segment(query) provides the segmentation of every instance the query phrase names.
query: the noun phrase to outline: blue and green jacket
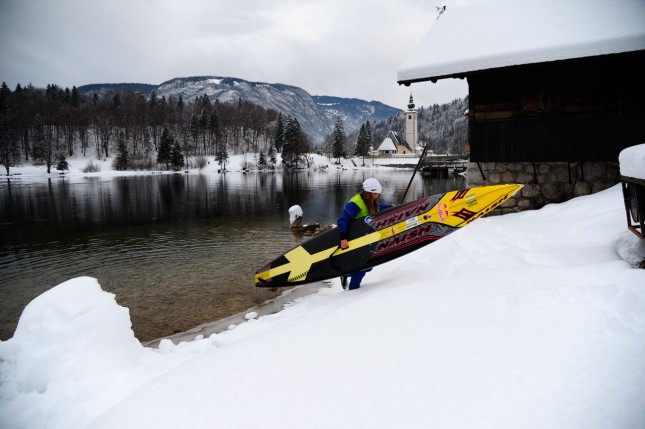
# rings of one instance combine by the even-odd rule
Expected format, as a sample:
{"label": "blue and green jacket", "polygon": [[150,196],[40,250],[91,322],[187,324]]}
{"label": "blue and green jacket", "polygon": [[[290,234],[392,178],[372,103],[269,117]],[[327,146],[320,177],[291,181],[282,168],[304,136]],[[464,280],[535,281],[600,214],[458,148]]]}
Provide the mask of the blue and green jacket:
{"label": "blue and green jacket", "polygon": [[[348,238],[349,226],[350,222],[354,219],[358,219],[366,216],[370,213],[366,204],[359,193],[352,197],[346,205],[337,222],[341,240]],[[390,207],[389,205],[385,205],[379,204],[379,210],[381,210]]]}

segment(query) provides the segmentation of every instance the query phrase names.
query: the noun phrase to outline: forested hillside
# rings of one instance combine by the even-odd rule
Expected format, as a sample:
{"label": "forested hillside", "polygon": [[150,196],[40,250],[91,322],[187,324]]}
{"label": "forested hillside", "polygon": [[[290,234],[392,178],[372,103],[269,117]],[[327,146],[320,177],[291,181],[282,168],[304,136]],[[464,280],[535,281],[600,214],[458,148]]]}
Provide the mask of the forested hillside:
{"label": "forested hillside", "polygon": [[[181,96],[159,97],[153,92],[147,97],[140,92],[128,91],[105,92],[89,96],[75,89],[63,89],[55,85],[48,85],[46,89],[19,86],[12,92],[4,83],[0,89],[0,163],[4,165],[8,175],[10,166],[25,162],[45,164],[49,170],[60,159],[79,154],[105,158],[116,154],[121,158],[119,169],[153,169],[159,165],[180,169],[186,156],[199,157],[213,156],[224,164],[229,153],[257,152],[270,154],[271,150],[281,150],[273,142],[279,113],[242,100],[235,103],[212,103],[206,95],[186,102]],[[300,130],[297,119],[287,116],[282,119],[290,149],[309,150],[311,145],[307,135]]]}
{"label": "forested hillside", "polygon": [[[11,166],[27,162],[46,165],[48,170],[64,163],[66,157],[77,155],[105,158],[116,156],[115,168],[125,170],[165,168],[180,170],[189,159],[203,164],[209,155],[224,168],[229,154],[256,152],[261,154],[260,161],[270,167],[280,153],[285,166],[297,167],[306,160],[304,155],[317,148],[296,117],[239,99],[235,102],[212,102],[207,95],[185,101],[181,95],[159,96],[153,91],[149,95],[131,90],[109,91],[89,95],[76,90],[49,85],[44,89],[18,85],[13,92],[4,83],[0,89],[0,161],[8,175]],[[427,143],[437,153],[460,153],[467,140],[467,121],[463,115],[468,101],[459,99],[445,105],[418,108],[420,143]],[[384,120],[371,123],[371,131],[363,135],[362,148],[378,147],[389,130],[403,132],[403,116],[399,114]],[[334,156],[351,156],[355,154],[358,132],[345,133],[341,116],[327,135],[339,144]]]}
{"label": "forested hillside", "polygon": [[301,130],[306,133],[315,145],[319,144],[331,131],[338,117],[342,118],[348,131],[357,130],[363,122],[383,119],[400,112],[400,109],[391,107],[379,102],[328,96],[312,96],[305,90],[296,86],[277,83],[255,82],[233,77],[205,76],[194,76],[171,79],[158,85],[134,84],[130,83],[87,85],[78,88],[79,92],[91,95],[95,93],[100,95],[122,91],[133,91],[142,93],[148,98],[154,91],[158,97],[179,98],[188,101],[206,96],[211,102],[230,103],[234,104],[241,100],[296,118],[301,126]]}

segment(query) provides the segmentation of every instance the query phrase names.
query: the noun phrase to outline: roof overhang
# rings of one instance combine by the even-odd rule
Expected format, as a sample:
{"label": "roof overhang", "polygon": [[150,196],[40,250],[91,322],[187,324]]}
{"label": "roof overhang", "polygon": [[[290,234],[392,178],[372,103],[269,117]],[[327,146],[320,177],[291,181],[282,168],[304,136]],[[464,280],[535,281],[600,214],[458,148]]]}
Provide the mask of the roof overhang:
{"label": "roof overhang", "polygon": [[645,50],[645,3],[641,0],[522,0],[474,0],[470,4],[448,7],[427,33],[397,72],[397,83],[407,85],[415,82],[432,81],[449,78],[463,78],[472,73],[509,67]]}

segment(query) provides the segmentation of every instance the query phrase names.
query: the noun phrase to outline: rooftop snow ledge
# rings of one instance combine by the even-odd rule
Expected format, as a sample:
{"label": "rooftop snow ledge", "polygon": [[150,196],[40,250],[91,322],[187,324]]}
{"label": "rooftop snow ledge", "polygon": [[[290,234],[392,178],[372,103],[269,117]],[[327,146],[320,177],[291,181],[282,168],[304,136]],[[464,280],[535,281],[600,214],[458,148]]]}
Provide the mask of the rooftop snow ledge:
{"label": "rooftop snow ledge", "polygon": [[466,73],[512,66],[645,50],[645,28],[642,23],[645,16],[645,3],[639,0],[544,0],[537,2],[530,0],[516,0],[509,2],[502,0],[479,0],[467,5],[452,4],[433,25],[398,71],[397,82],[402,83],[460,76]]}

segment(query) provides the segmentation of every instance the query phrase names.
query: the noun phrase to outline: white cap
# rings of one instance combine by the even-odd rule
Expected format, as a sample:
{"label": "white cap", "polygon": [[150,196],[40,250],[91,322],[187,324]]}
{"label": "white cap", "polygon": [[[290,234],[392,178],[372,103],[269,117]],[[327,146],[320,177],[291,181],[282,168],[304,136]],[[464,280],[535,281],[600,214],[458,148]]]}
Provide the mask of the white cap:
{"label": "white cap", "polygon": [[363,183],[363,190],[368,192],[372,192],[380,194],[382,190],[382,189],[381,185],[377,179],[373,178],[367,178]]}

